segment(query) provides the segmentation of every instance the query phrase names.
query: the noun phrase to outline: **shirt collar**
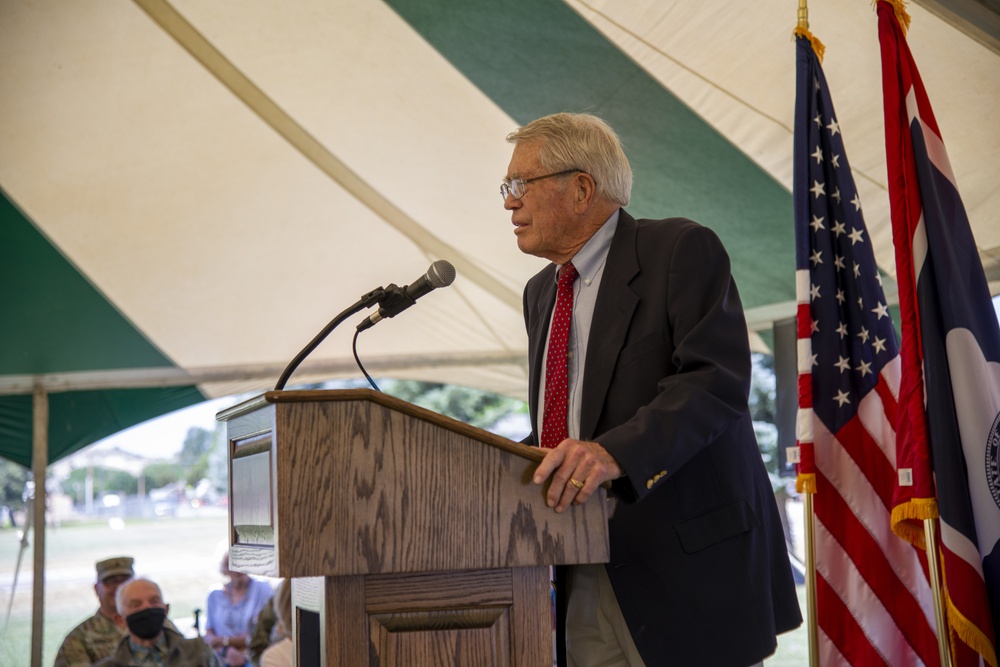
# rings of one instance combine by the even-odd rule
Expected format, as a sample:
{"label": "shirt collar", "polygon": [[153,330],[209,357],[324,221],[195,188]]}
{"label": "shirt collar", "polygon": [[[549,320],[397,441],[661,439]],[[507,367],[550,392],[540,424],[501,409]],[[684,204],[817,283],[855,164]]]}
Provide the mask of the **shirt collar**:
{"label": "shirt collar", "polygon": [[151,654],[155,652],[165,656],[168,654],[168,649],[166,633],[164,630],[159,636],[152,646],[148,646],[141,645],[135,642],[129,634],[129,646],[131,651],[134,656],[142,655],[147,653]]}
{"label": "shirt collar", "polygon": [[[608,219],[586,243],[571,260],[579,275],[581,284],[588,286],[606,259],[619,220],[620,208],[615,210]],[[554,279],[558,282],[558,270]]]}

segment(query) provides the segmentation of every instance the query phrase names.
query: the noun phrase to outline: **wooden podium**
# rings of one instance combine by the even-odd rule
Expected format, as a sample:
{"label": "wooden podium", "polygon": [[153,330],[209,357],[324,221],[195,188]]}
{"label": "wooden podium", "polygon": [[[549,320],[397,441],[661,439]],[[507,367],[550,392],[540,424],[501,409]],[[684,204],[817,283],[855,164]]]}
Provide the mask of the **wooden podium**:
{"label": "wooden podium", "polygon": [[298,667],[459,665],[536,667],[553,664],[550,564],[603,563],[609,559],[606,494],[602,488],[586,503],[558,514],[546,506],[542,488],[531,483],[531,475],[545,453],[371,390],[270,392],[218,414],[227,426],[230,484],[230,568],[243,572],[292,579],[295,652]]}

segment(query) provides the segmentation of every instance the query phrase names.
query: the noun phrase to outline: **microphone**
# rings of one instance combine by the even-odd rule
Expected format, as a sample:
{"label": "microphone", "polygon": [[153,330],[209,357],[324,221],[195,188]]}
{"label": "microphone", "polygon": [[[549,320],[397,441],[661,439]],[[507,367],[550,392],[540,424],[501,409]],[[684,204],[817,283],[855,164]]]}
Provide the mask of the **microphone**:
{"label": "microphone", "polygon": [[385,290],[385,297],[379,300],[379,310],[363,321],[357,327],[357,331],[363,331],[373,326],[384,319],[393,317],[413,305],[420,298],[436,288],[448,286],[453,282],[456,276],[456,271],[453,265],[445,260],[438,260],[433,263],[425,274],[409,285],[401,288],[391,283]]}

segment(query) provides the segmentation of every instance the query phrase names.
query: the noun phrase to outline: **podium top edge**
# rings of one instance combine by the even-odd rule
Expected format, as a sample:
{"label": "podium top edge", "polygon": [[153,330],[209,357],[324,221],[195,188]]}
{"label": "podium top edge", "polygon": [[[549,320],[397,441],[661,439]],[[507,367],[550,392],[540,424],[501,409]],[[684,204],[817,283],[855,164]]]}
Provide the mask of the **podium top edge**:
{"label": "podium top edge", "polygon": [[430,422],[452,431],[459,433],[533,461],[539,462],[545,457],[545,450],[525,445],[386,394],[369,389],[345,389],[327,390],[297,390],[269,391],[221,411],[215,416],[218,421],[227,422],[234,418],[254,412],[269,405],[318,402],[341,402],[364,401],[378,404],[421,420]]}
{"label": "podium top edge", "polygon": [[370,389],[347,389],[343,390],[292,390],[270,391],[258,395],[218,412],[215,417],[217,421],[227,421],[236,416],[255,411],[268,404],[299,402],[315,402],[365,400],[371,400],[375,402],[383,402],[377,397],[378,393]]}

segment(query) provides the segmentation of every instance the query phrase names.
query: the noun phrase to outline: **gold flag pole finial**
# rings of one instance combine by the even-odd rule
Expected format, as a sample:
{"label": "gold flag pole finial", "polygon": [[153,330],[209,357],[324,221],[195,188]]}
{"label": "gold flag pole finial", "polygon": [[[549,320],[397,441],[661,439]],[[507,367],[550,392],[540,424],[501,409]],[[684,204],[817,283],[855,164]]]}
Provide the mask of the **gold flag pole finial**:
{"label": "gold flag pole finial", "polygon": [[807,0],[798,0],[797,26],[793,32],[793,36],[800,36],[809,40],[818,59],[821,63],[825,52],[825,47],[820,40],[813,35],[809,29]]}

